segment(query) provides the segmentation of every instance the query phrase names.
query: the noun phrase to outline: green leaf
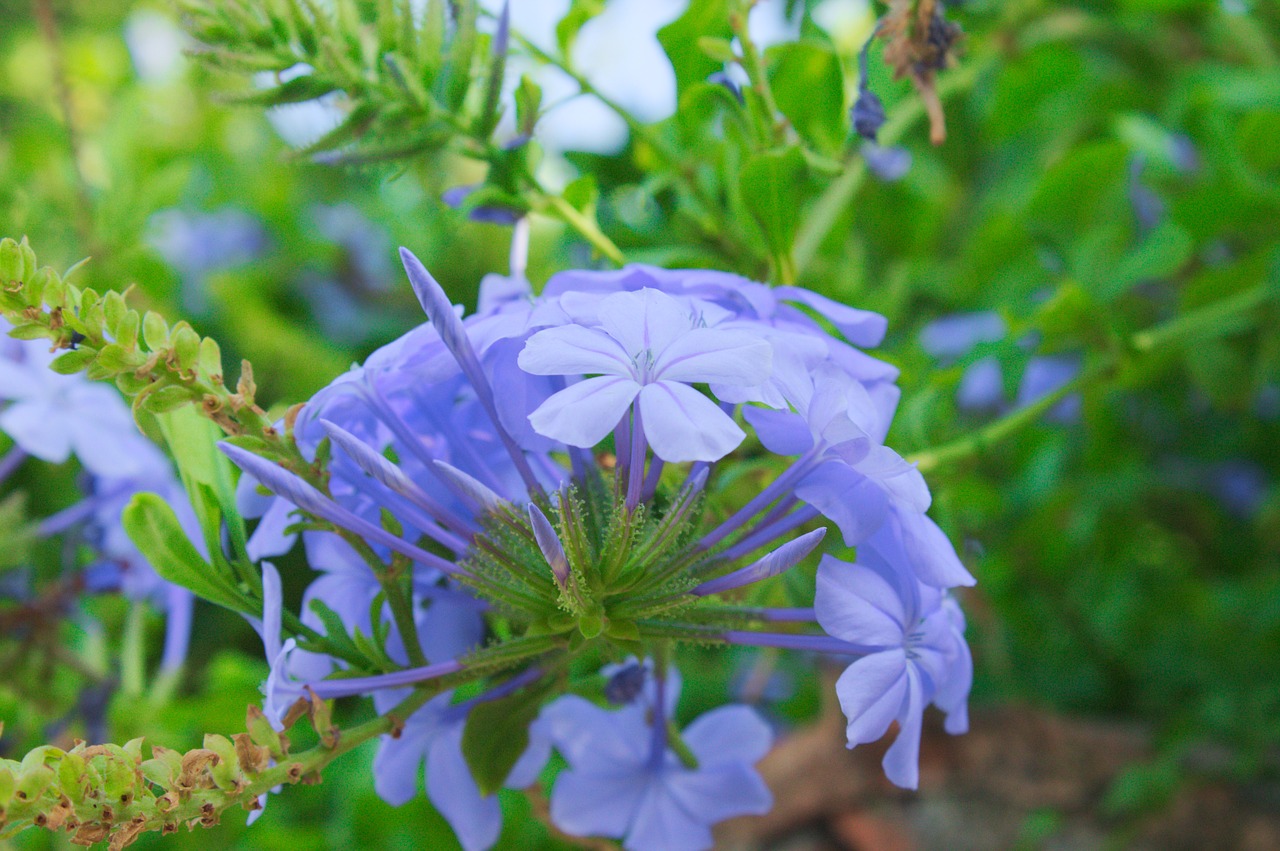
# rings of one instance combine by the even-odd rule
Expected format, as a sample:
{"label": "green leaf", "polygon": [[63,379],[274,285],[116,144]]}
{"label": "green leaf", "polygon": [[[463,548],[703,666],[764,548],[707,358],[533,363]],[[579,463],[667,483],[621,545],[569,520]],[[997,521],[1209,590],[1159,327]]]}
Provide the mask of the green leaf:
{"label": "green leaf", "polygon": [[148,311],[143,318],[142,328],[144,341],[151,351],[158,351],[168,346],[169,342],[169,329],[162,316],[153,311]]}
{"label": "green leaf", "polygon": [[160,416],[159,422],[165,440],[178,468],[180,477],[196,512],[211,552],[220,552],[221,531],[225,523],[235,553],[245,554],[246,534],[244,521],[236,506],[233,466],[229,459],[217,449],[217,443],[223,436],[221,431],[193,407],[187,406]]}
{"label": "green leaf", "polygon": [[799,209],[803,194],[807,167],[800,149],[792,148],[783,152],[772,152],[759,155],[748,161],[740,174],[740,188],[744,204],[761,231],[773,257],[781,259],[789,256],[799,220]]}
{"label": "green leaf", "polygon": [[479,704],[468,715],[462,738],[462,752],[482,795],[493,794],[502,788],[513,767],[527,748],[529,741],[529,728],[539,713],[546,691],[546,687],[530,687],[504,698]]}
{"label": "green leaf", "polygon": [[134,369],[142,365],[142,357],[131,357],[131,353],[127,352],[119,343],[109,343],[103,347],[101,352],[97,353],[97,361],[102,368],[111,372],[121,372]]}
{"label": "green leaf", "polygon": [[1098,299],[1105,301],[1115,298],[1137,283],[1169,276],[1178,271],[1189,259],[1194,248],[1194,242],[1184,229],[1171,222],[1165,222],[1151,232],[1137,248],[1125,255],[1111,273],[1103,277],[1096,287]]}
{"label": "green leaf", "polygon": [[23,265],[21,253],[17,242],[10,238],[4,238],[0,243],[0,284],[6,284],[10,281],[16,281],[21,280]]}
{"label": "green leaf", "polygon": [[92,350],[84,347],[67,351],[51,362],[49,366],[54,372],[65,375],[78,372],[85,368],[94,358],[96,353]]}
{"label": "green leaf", "polygon": [[737,62],[738,58],[733,49],[732,44],[728,39],[704,36],[697,39],[697,44],[700,51],[710,58],[721,63]]}
{"label": "green leaf", "polygon": [[673,66],[676,76],[678,92],[682,92],[692,85],[702,82],[711,74],[721,69],[723,63],[706,55],[698,46],[704,38],[732,38],[732,32],[729,25],[727,0],[706,0],[691,3],[685,13],[671,23],[659,30],[657,37]]}
{"label": "green leaf", "polygon": [[141,398],[142,405],[148,411],[155,414],[170,412],[196,401],[192,391],[185,387],[177,385],[169,385],[156,388]]}
{"label": "green leaf", "polygon": [[539,116],[542,98],[542,88],[528,76],[524,74],[515,90],[514,97],[518,132],[522,134],[532,134]]}
{"label": "green leaf", "polygon": [[586,174],[574,180],[564,188],[562,195],[566,201],[583,214],[594,218],[599,194],[599,190],[594,175]]}
{"label": "green leaf", "polygon": [[155,493],[139,493],[132,498],[122,514],[122,525],[131,540],[161,577],[191,590],[200,597],[237,612],[257,613],[257,606],[240,593],[228,577],[220,576],[195,548],[182,528],[173,509]]}
{"label": "green leaf", "polygon": [[822,44],[810,42],[795,42],[772,48],[767,53],[771,69],[770,82],[778,107],[804,140],[822,152],[835,153],[841,150],[848,135],[845,113],[844,80],[839,59],[832,49]]}
{"label": "green leaf", "polygon": [[585,24],[604,10],[604,3],[600,0],[572,0],[569,8],[557,24],[555,29],[558,48],[561,56],[567,59],[571,57],[574,43],[581,29]]}

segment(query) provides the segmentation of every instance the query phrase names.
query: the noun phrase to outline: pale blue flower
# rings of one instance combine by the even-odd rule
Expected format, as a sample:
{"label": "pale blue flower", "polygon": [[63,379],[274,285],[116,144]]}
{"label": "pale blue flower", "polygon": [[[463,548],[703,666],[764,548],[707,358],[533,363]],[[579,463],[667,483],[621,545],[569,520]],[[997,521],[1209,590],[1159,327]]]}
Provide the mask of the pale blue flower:
{"label": "pale blue flower", "polygon": [[[427,796],[452,827],[464,851],[484,851],[496,843],[501,832],[502,816],[497,795],[482,795],[462,754],[462,738],[469,711],[479,702],[500,697],[533,678],[519,675],[489,693],[462,703],[453,704],[453,691],[446,692],[434,698],[408,718],[398,737],[384,736],[373,766],[375,788],[380,797],[392,805],[402,805],[417,795],[419,775],[424,768]],[[534,783],[549,757],[551,744],[543,722],[535,722],[530,729],[530,742],[504,782],[508,788],[524,788]],[[380,712],[391,711],[399,695],[389,693],[376,697],[375,702]]]}
{"label": "pale blue flower", "polygon": [[815,597],[816,618],[825,631],[866,655],[853,662],[837,681],[836,691],[848,722],[846,733],[850,747],[880,739],[896,720],[900,733],[882,761],[891,782],[906,788],[916,788],[922,717],[927,703],[934,702],[948,714],[947,731],[957,734],[967,729],[967,698],[972,676],[972,663],[963,636],[964,622],[953,602],[937,589],[921,583],[902,564],[907,558],[900,542],[888,527],[860,548],[857,563],[849,564],[827,555],[819,567]]}
{"label": "pale blue flower", "polygon": [[679,735],[698,763],[695,768],[684,764],[666,740],[665,723],[674,707],[678,689],[672,677],[663,695],[650,693],[649,698],[611,712],[574,695],[560,698],[543,711],[552,739],[570,766],[560,774],[552,792],[551,819],[562,831],[579,836],[604,836],[623,839],[627,851],[694,851],[712,847],[711,825],[735,816],[768,812],[773,798],[754,767],[772,745],[772,731],[749,706],[728,705],[702,715]]}
{"label": "pale blue flower", "polygon": [[555,394],[529,416],[536,431],[573,446],[592,447],[610,433],[635,401],[644,434],[656,455],[666,461],[715,461],[736,447],[746,435],[714,402],[688,385],[707,382],[750,386],[762,383],[769,375],[772,351],[768,343],[753,334],[697,327],[694,319],[676,299],[652,288],[635,293],[621,293],[606,297],[599,304],[600,329],[569,325],[544,330],[531,337],[519,357],[519,367],[534,375],[593,375]]}

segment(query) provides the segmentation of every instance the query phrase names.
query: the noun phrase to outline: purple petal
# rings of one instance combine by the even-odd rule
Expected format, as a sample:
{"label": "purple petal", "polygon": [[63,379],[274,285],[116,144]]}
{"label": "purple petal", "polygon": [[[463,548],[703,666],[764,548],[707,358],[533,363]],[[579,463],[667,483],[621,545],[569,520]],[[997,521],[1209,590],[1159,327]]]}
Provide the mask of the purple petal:
{"label": "purple petal", "polygon": [[530,503],[528,507],[528,514],[538,546],[551,569],[557,581],[562,587],[567,584],[569,577],[569,563],[562,545],[552,525],[546,516],[536,504]]}
{"label": "purple petal", "polygon": [[738,762],[753,765],[765,756],[773,742],[773,731],[755,710],[743,705],[728,705],[701,715],[682,734],[685,742],[697,758],[700,766],[708,766],[726,762]]}
{"label": "purple petal", "polygon": [[610,375],[586,379],[570,386],[552,396],[530,415],[530,423],[538,433],[569,445],[585,448],[592,448],[609,434],[623,417],[641,389],[639,384],[630,378]]}
{"label": "purple petal", "polygon": [[312,514],[359,535],[368,541],[381,544],[422,564],[448,574],[455,574],[461,572],[457,566],[433,554],[426,552],[340,506],[299,477],[268,461],[246,450],[225,442],[221,442],[217,445],[231,460],[273,492]]}
{"label": "purple petal", "polygon": [[772,347],[767,341],[752,333],[708,328],[699,328],[684,333],[662,351],[654,366],[654,375],[662,379],[690,383],[717,383],[752,386],[764,383],[770,376],[772,365]]}
{"label": "purple petal", "polygon": [[823,463],[807,476],[795,489],[796,496],[812,505],[838,525],[847,546],[858,546],[883,525],[888,515],[888,501],[883,491],[876,483],[842,462]]}
{"label": "purple petal", "polygon": [[654,848],[666,851],[701,851],[712,847],[713,839],[707,823],[691,815],[672,794],[665,782],[655,782],[650,784],[636,812],[635,819],[624,846],[629,851],[649,851]]}
{"label": "purple petal", "polygon": [[909,665],[906,672],[906,696],[900,720],[900,729],[893,744],[886,753],[882,763],[889,780],[901,788],[914,789],[918,788],[919,770],[919,755],[924,705],[921,682],[918,673]]}
{"label": "purple petal", "polygon": [[1008,332],[1004,319],[993,310],[949,315],[933,321],[923,328],[919,336],[920,345],[930,355],[943,361],[962,357],[980,343],[995,342],[1004,339]]}
{"label": "purple petal", "polygon": [[464,725],[457,724],[443,731],[431,742],[427,757],[427,796],[452,827],[464,851],[485,851],[496,843],[501,831],[502,821],[500,805],[497,796],[482,796],[462,755],[461,746]]}
{"label": "purple petal", "polygon": [[321,418],[320,423],[332,440],[368,475],[394,492],[406,498],[413,504],[437,517],[444,513],[440,505],[405,474],[402,470],[357,437],[329,420]]}
{"label": "purple petal", "polygon": [[646,436],[655,455],[667,462],[715,461],[725,456],[740,444],[746,434],[713,401],[687,385],[665,380],[642,387],[638,401]]}
{"label": "purple petal", "polygon": [[461,671],[465,667],[455,660],[449,660],[440,663],[383,674],[357,678],[343,678],[312,683],[309,687],[319,696],[326,699],[364,694],[374,691],[404,687]]}
{"label": "purple petal", "polygon": [[530,337],[516,362],[525,372],[536,375],[570,375],[593,374],[631,376],[634,372],[629,355],[617,341],[601,331],[575,324],[541,330]]}
{"label": "purple petal", "polygon": [[642,765],[647,755],[649,725],[645,722],[643,710],[634,711],[630,708],[615,712],[605,710],[578,696],[568,695],[556,699],[543,710],[542,717],[546,719],[548,733],[555,745],[572,767],[588,769],[597,763]]}
{"label": "purple petal", "polygon": [[908,693],[908,668],[905,650],[898,648],[869,655],[855,662],[846,669],[837,681],[836,690],[842,709],[848,720],[846,732],[850,746],[876,741],[883,736],[891,723],[899,717]]}
{"label": "purple petal", "polygon": [[613,773],[588,773],[572,769],[561,772],[552,791],[550,813],[552,822],[561,830],[574,836],[601,836],[620,838],[626,834],[648,787],[648,777],[644,773],[619,766]]}
{"label": "purple petal", "polygon": [[891,647],[902,645],[907,627],[907,612],[896,588],[876,572],[860,564],[849,564],[827,555],[822,560],[817,573],[815,596],[815,612],[818,622],[827,633],[849,642],[869,647]]}
{"label": "purple petal", "polygon": [[854,465],[858,472],[873,480],[893,498],[895,503],[919,513],[927,511],[931,503],[931,495],[923,477],[916,468],[891,449],[882,445],[871,446],[861,460]]}
{"label": "purple petal", "polygon": [[656,289],[645,288],[635,292],[616,293],[601,300],[598,310],[599,321],[605,332],[620,343],[630,357],[647,350],[657,356],[693,327],[689,310],[679,301]]}
{"label": "purple petal", "polygon": [[903,147],[893,146],[882,147],[867,141],[861,149],[868,168],[877,178],[885,182],[894,182],[904,177],[909,170],[912,162],[911,153]]}
{"label": "purple petal", "polygon": [[850,307],[803,288],[787,286],[773,290],[779,300],[802,303],[828,319],[853,344],[864,347],[873,347],[881,344],[887,329],[887,319],[880,314]]}
{"label": "purple petal", "polygon": [[262,637],[268,660],[275,659],[281,652],[282,610],[283,605],[282,584],[278,570],[269,562],[262,562],[263,604]]}
{"label": "purple petal", "polygon": [[749,763],[725,762],[707,765],[700,760],[698,770],[671,772],[664,778],[668,794],[685,813],[695,814],[701,823],[709,825],[742,815],[767,813],[772,807],[773,797],[764,781]]}
{"label": "purple petal", "polygon": [[502,506],[505,502],[497,493],[467,473],[441,460],[431,462],[437,474],[445,484],[459,496],[472,502],[484,512],[493,512]]}
{"label": "purple petal", "polygon": [[755,406],[744,406],[742,410],[743,416],[754,429],[762,444],[771,452],[778,455],[794,456],[802,454],[813,447],[813,436],[803,417],[791,411],[781,411]]}
{"label": "purple petal", "polygon": [[998,407],[1003,400],[1003,374],[999,359],[994,356],[988,356],[973,363],[965,369],[956,393],[956,404],[962,410],[979,411]]}
{"label": "purple petal", "polygon": [[389,736],[382,737],[373,765],[375,790],[381,799],[394,806],[401,806],[414,798],[418,790],[418,777],[430,739],[424,733],[429,732],[412,716],[407,723],[400,737],[394,739]]}
{"label": "purple petal", "polygon": [[[263,498],[268,502],[267,507],[252,535],[247,542],[247,554],[251,560],[258,561],[268,557],[282,555],[290,551],[297,540],[297,533],[286,534],[285,530],[296,520],[291,515],[297,509],[287,501],[273,494]],[[249,481],[256,490],[257,482],[252,476],[246,474],[241,477],[241,482]]]}
{"label": "purple petal", "polygon": [[937,588],[945,588],[976,585],[976,580],[963,565],[946,535],[933,520],[925,515],[907,511],[896,513],[902,535],[902,544],[916,576],[925,584]]}
{"label": "purple petal", "polygon": [[690,593],[700,596],[719,593],[769,578],[784,572],[797,564],[810,554],[821,542],[827,531],[825,528],[819,528],[803,535],[779,547],[750,565],[697,586]]}
{"label": "purple petal", "polygon": [[399,250],[402,262],[421,306],[442,340],[459,361],[465,372],[468,366],[463,362],[463,354],[470,351],[471,347],[461,320],[444,290],[413,253],[403,247]]}
{"label": "purple petal", "polygon": [[513,789],[523,789],[537,782],[538,777],[550,758],[552,746],[548,723],[540,718],[531,725],[529,730],[530,740],[526,750],[516,762],[506,780],[504,785]]}
{"label": "purple petal", "polygon": [[0,429],[32,456],[54,464],[65,462],[71,454],[71,430],[63,412],[42,400],[13,404],[0,415]]}

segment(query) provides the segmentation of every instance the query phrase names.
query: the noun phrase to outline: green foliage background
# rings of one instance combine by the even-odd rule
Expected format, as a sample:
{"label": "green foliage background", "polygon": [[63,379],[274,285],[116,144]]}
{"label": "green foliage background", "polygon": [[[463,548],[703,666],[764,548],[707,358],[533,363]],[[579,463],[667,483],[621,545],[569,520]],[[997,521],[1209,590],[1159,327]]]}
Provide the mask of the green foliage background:
{"label": "green foliage background", "polygon": [[[1032,354],[1073,353],[1097,376],[1084,384],[1081,422],[1033,424],[1006,440],[929,470],[937,516],[981,583],[964,597],[977,664],[975,703],[1012,701],[1146,722],[1157,732],[1162,761],[1108,799],[1121,815],[1156,805],[1185,778],[1177,756],[1202,743],[1225,746],[1229,757],[1217,770],[1240,780],[1275,774],[1280,714],[1280,196],[1280,8],[1270,2],[973,0],[950,12],[969,32],[961,65],[940,75],[950,129],[946,145],[932,148],[916,95],[873,55],[871,84],[891,109],[887,134],[912,151],[913,166],[901,183],[876,182],[850,152],[845,115],[856,85],[855,44],[832,41],[806,19],[803,43],[770,54],[778,103],[810,150],[739,162],[721,89],[701,83],[712,69],[695,38],[708,32],[678,25],[665,36],[681,79],[681,111],[615,156],[569,156],[594,182],[574,184],[563,197],[590,213],[630,260],[727,268],[762,278],[778,272],[776,247],[756,229],[757,216],[777,217],[763,235],[799,241],[798,283],[889,318],[890,336],[878,354],[902,367],[903,404],[890,442],[905,453],[966,439],[989,420],[955,409],[955,392],[965,366],[989,354],[999,358],[1011,393]],[[78,134],[79,162],[72,161],[48,44],[26,0],[0,0],[0,233],[29,236],[44,261],[65,267],[89,254],[95,287],[136,287],[137,300],[220,340],[228,361],[250,357],[266,402],[299,402],[368,351],[421,321],[417,305],[392,264],[384,281],[362,281],[352,249],[325,241],[315,223],[320,205],[350,205],[385,233],[385,250],[409,245],[459,301],[472,302],[482,274],[505,270],[508,230],[472,222],[437,201],[443,188],[484,179],[478,164],[442,151],[391,167],[334,168],[294,158],[257,108],[227,105],[219,97],[246,84],[196,64],[166,83],[138,80],[121,33],[125,20],[146,2],[83,0],[54,4]],[[335,764],[320,787],[294,788],[273,801],[251,835],[236,826],[164,840],[168,847],[451,847],[454,839],[423,797],[397,812],[379,802],[370,787],[367,748]],[[265,670],[256,634],[233,615],[202,607],[192,665],[173,705],[113,705],[114,734],[189,747],[205,731],[237,728]],[[214,211],[227,206],[249,213],[266,234],[260,256],[192,281],[147,243],[157,210]],[[1033,335],[1034,352],[1012,342],[985,344],[953,365],[941,368],[919,348],[918,331],[940,315],[999,310],[1018,339]],[[552,218],[535,219],[530,274],[535,283],[590,256],[580,237]],[[1215,496],[1214,476],[1228,464],[1247,464],[1261,482],[1256,510],[1241,516]],[[1165,202],[1161,225],[1143,234],[1132,211],[1130,166],[1137,154],[1145,158],[1141,181]],[[686,712],[722,698],[732,665],[714,661],[706,682],[686,696]],[[555,847],[529,819],[508,817],[503,847]],[[315,315],[334,285],[353,305],[338,336]],[[801,724],[817,703],[808,681],[781,712]],[[1190,138],[1199,166],[1179,171],[1169,147],[1174,132]],[[699,208],[699,191],[716,198],[742,181],[726,212]],[[0,682],[0,718],[19,711],[24,695]],[[691,189],[676,178],[668,156],[699,163]],[[198,288],[207,309],[184,315],[183,289]],[[56,508],[57,488],[42,488],[34,499]],[[306,573],[299,563],[286,573],[300,590]],[[1140,332],[1158,324],[1168,332],[1144,343]],[[26,835],[22,847],[43,847],[49,836]],[[122,617],[103,602],[104,621]],[[512,796],[512,815],[529,805]]]}

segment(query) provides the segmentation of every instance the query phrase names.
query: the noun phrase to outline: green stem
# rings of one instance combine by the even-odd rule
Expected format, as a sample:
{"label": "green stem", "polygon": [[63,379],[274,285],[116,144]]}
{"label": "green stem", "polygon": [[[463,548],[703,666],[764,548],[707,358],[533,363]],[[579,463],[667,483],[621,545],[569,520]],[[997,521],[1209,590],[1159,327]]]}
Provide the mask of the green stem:
{"label": "green stem", "polygon": [[729,17],[731,28],[738,39],[742,50],[742,66],[747,74],[752,89],[760,99],[766,115],[758,116],[753,109],[749,113],[758,123],[757,132],[763,142],[776,145],[785,142],[786,126],[771,88],[761,55],[749,32],[749,11],[755,4],[755,0],[742,0]]}
{"label": "green stem", "polygon": [[[1112,371],[1117,364],[1114,358],[1108,357],[1067,384],[1033,403],[993,422],[972,435],[936,448],[925,450],[908,457],[922,473],[982,453],[986,448],[1015,434],[1034,422],[1062,399]],[[1275,296],[1272,284],[1264,284],[1220,300],[1134,335],[1130,345],[1138,353],[1156,352],[1176,344],[1190,342],[1215,333],[1230,331],[1235,326],[1238,315],[1259,306]]]}
{"label": "green stem", "polygon": [[939,467],[983,452],[991,446],[1017,433],[1026,427],[1038,421],[1042,415],[1068,396],[1080,390],[1111,368],[1113,362],[1109,360],[1092,369],[1084,372],[1068,383],[1032,403],[996,420],[965,438],[908,456],[907,460],[915,465],[922,472],[928,472]]}
{"label": "green stem", "polygon": [[358,552],[374,573],[385,595],[396,628],[404,644],[412,668],[428,665],[427,659],[422,649],[416,625],[412,602],[394,571],[382,561],[363,539],[347,531],[339,531],[343,538]]}
{"label": "green stem", "polygon": [[1219,300],[1209,305],[1189,312],[1149,330],[1136,334],[1132,341],[1133,348],[1139,352],[1155,351],[1177,342],[1186,342],[1230,326],[1239,314],[1257,307],[1276,295],[1275,287],[1265,283],[1253,288]]}
{"label": "green stem", "polygon": [[602,232],[594,221],[583,215],[563,198],[546,192],[539,187],[532,187],[540,196],[540,200],[559,217],[576,230],[598,251],[619,266],[625,265],[626,260],[620,249]]}
{"label": "green stem", "polygon": [[136,600],[131,602],[127,616],[121,656],[121,690],[126,696],[135,697],[142,694],[144,686],[145,646],[145,625],[146,605],[141,601]]}

